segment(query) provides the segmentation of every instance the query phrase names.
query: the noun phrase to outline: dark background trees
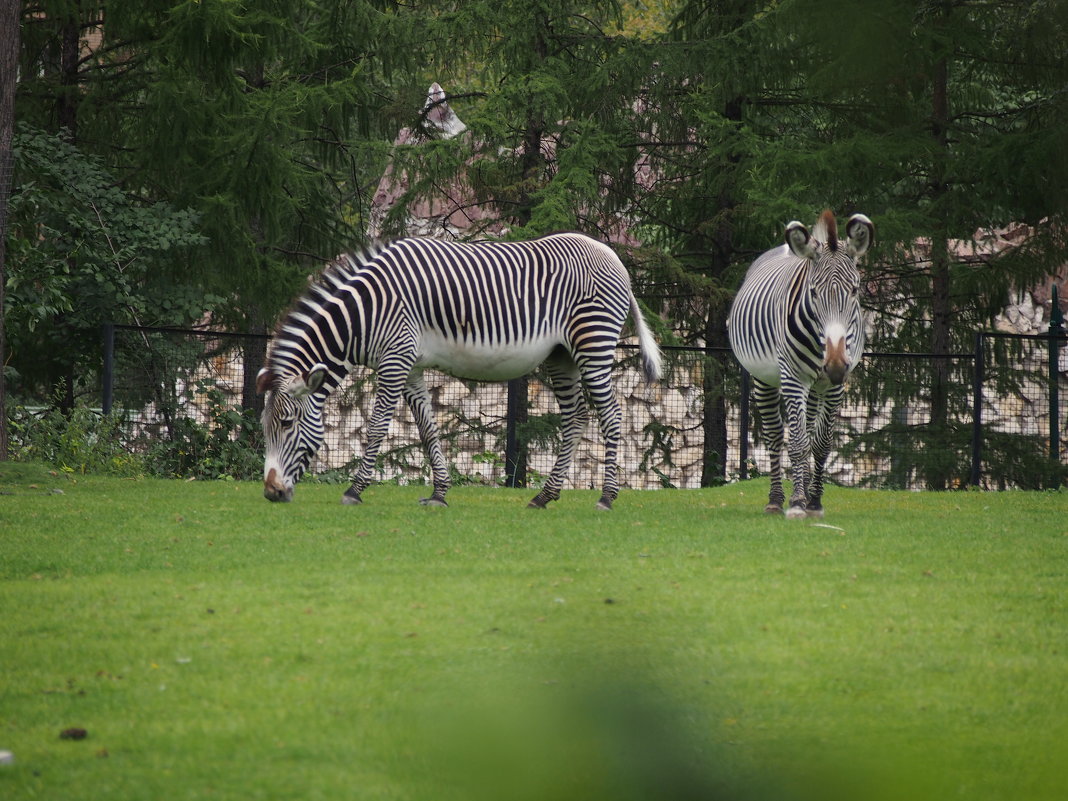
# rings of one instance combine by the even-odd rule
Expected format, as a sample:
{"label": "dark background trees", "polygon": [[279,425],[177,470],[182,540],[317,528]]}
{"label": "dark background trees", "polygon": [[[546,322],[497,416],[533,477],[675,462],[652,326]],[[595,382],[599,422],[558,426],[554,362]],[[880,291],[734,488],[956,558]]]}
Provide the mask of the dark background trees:
{"label": "dark background trees", "polygon": [[[1064,0],[985,2],[896,0],[862,8],[843,0],[626,2],[599,0],[354,2],[55,0],[23,3],[16,113],[30,142],[51,135],[60,156],[96,174],[101,192],[124,198],[107,207],[28,156],[19,160],[8,240],[19,255],[7,265],[8,299],[9,376],[21,394],[93,383],[93,327],[107,320],[182,325],[205,318],[245,331],[266,331],[316,264],[363,237],[371,190],[391,157],[412,179],[402,204],[461,179],[515,238],[574,227],[618,242],[646,300],[665,315],[680,342],[722,344],[730,296],[750,258],[777,243],[789,219],[812,220],[825,205],[843,216],[861,210],[877,222],[877,247],[869,258],[868,305],[880,312],[873,346],[943,353],[959,347],[1003,305],[1012,286],[1031,286],[1065,261],[1068,14]],[[419,124],[418,111],[430,82],[441,82],[469,129],[467,136],[389,151],[396,130]],[[77,328],[65,366],[35,356],[30,325]],[[1008,224],[1028,225],[1027,243],[992,256],[960,245]],[[721,433],[723,383],[711,367],[705,374],[707,438]],[[945,424],[944,377],[936,385],[931,430]],[[44,197],[57,204],[66,191],[68,213],[38,218]],[[57,299],[27,310],[26,287]],[[77,289],[94,282],[110,290],[96,294]],[[262,354],[248,353],[249,374]],[[723,466],[709,463],[709,482]]]}

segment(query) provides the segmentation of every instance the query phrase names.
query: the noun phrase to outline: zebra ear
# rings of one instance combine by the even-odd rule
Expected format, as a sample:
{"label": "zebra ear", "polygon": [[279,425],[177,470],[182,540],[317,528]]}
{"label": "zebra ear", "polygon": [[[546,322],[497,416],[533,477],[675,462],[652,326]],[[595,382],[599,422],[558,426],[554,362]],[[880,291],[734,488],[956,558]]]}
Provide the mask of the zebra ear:
{"label": "zebra ear", "polygon": [[318,363],[303,377],[308,388],[309,393],[317,391],[321,386],[326,378],[328,369],[325,364]]}
{"label": "zebra ear", "polygon": [[868,217],[860,213],[852,215],[846,226],[847,238],[847,253],[855,259],[863,256],[874,239],[874,225]]}
{"label": "zebra ear", "polygon": [[798,221],[792,221],[786,226],[785,235],[786,244],[792,253],[799,258],[813,260],[817,257],[816,251],[811,242],[811,236],[805,225]]}
{"label": "zebra ear", "polygon": [[260,370],[257,375],[256,386],[256,390],[258,394],[262,394],[271,389],[275,388],[277,384],[277,378],[265,367]]}
{"label": "zebra ear", "polygon": [[326,364],[318,363],[302,375],[293,377],[287,384],[286,389],[287,393],[298,398],[303,397],[314,392],[320,388],[327,374]]}

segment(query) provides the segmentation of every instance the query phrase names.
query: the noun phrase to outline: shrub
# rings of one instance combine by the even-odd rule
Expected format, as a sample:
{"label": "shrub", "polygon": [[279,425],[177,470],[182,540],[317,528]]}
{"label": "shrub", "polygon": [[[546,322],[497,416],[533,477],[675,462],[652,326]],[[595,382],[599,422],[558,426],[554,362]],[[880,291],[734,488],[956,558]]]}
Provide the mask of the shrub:
{"label": "shrub", "polygon": [[55,465],[64,471],[82,473],[98,473],[127,476],[139,474],[143,467],[139,458],[128,452],[122,437],[121,421],[114,415],[104,415],[87,407],[76,407],[68,415],[55,408],[36,410],[16,405],[9,418],[13,459],[24,461],[44,461]]}
{"label": "shrub", "polygon": [[179,418],[173,422],[171,438],[151,444],[144,455],[146,471],[158,476],[209,479],[256,479],[262,474],[261,431],[259,422],[252,411],[240,411],[228,406],[219,389],[209,382],[198,382],[198,388],[207,398],[209,423],[204,425],[188,417]]}

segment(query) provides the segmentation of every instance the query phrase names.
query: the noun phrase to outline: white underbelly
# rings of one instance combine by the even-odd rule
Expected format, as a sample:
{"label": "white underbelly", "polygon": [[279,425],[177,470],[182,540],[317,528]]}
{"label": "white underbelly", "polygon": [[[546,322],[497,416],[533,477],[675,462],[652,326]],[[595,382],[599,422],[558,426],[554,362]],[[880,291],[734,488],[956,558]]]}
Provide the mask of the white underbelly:
{"label": "white underbelly", "polygon": [[779,386],[781,373],[777,358],[773,355],[768,354],[757,357],[750,357],[740,361],[745,369],[755,378],[769,386]]}
{"label": "white underbelly", "polygon": [[421,351],[417,366],[436,369],[459,378],[490,381],[506,380],[519,377],[531,372],[546,359],[558,342],[550,339],[513,343],[503,346],[484,345],[454,341],[433,333],[427,333],[423,336]]}

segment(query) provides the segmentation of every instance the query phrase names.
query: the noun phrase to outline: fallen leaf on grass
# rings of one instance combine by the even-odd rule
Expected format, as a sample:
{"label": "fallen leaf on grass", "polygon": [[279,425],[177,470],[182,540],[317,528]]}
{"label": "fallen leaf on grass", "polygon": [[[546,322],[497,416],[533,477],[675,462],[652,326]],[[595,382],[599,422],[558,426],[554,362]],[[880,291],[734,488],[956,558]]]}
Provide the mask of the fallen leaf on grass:
{"label": "fallen leaf on grass", "polygon": [[845,530],[839,527],[833,525],[822,523],[810,523],[809,525],[813,527],[817,527],[822,528],[829,529],[841,532],[844,532]]}
{"label": "fallen leaf on grass", "polygon": [[60,739],[69,740],[79,740],[86,739],[88,735],[87,730],[83,728],[73,727],[64,730],[59,734]]}

